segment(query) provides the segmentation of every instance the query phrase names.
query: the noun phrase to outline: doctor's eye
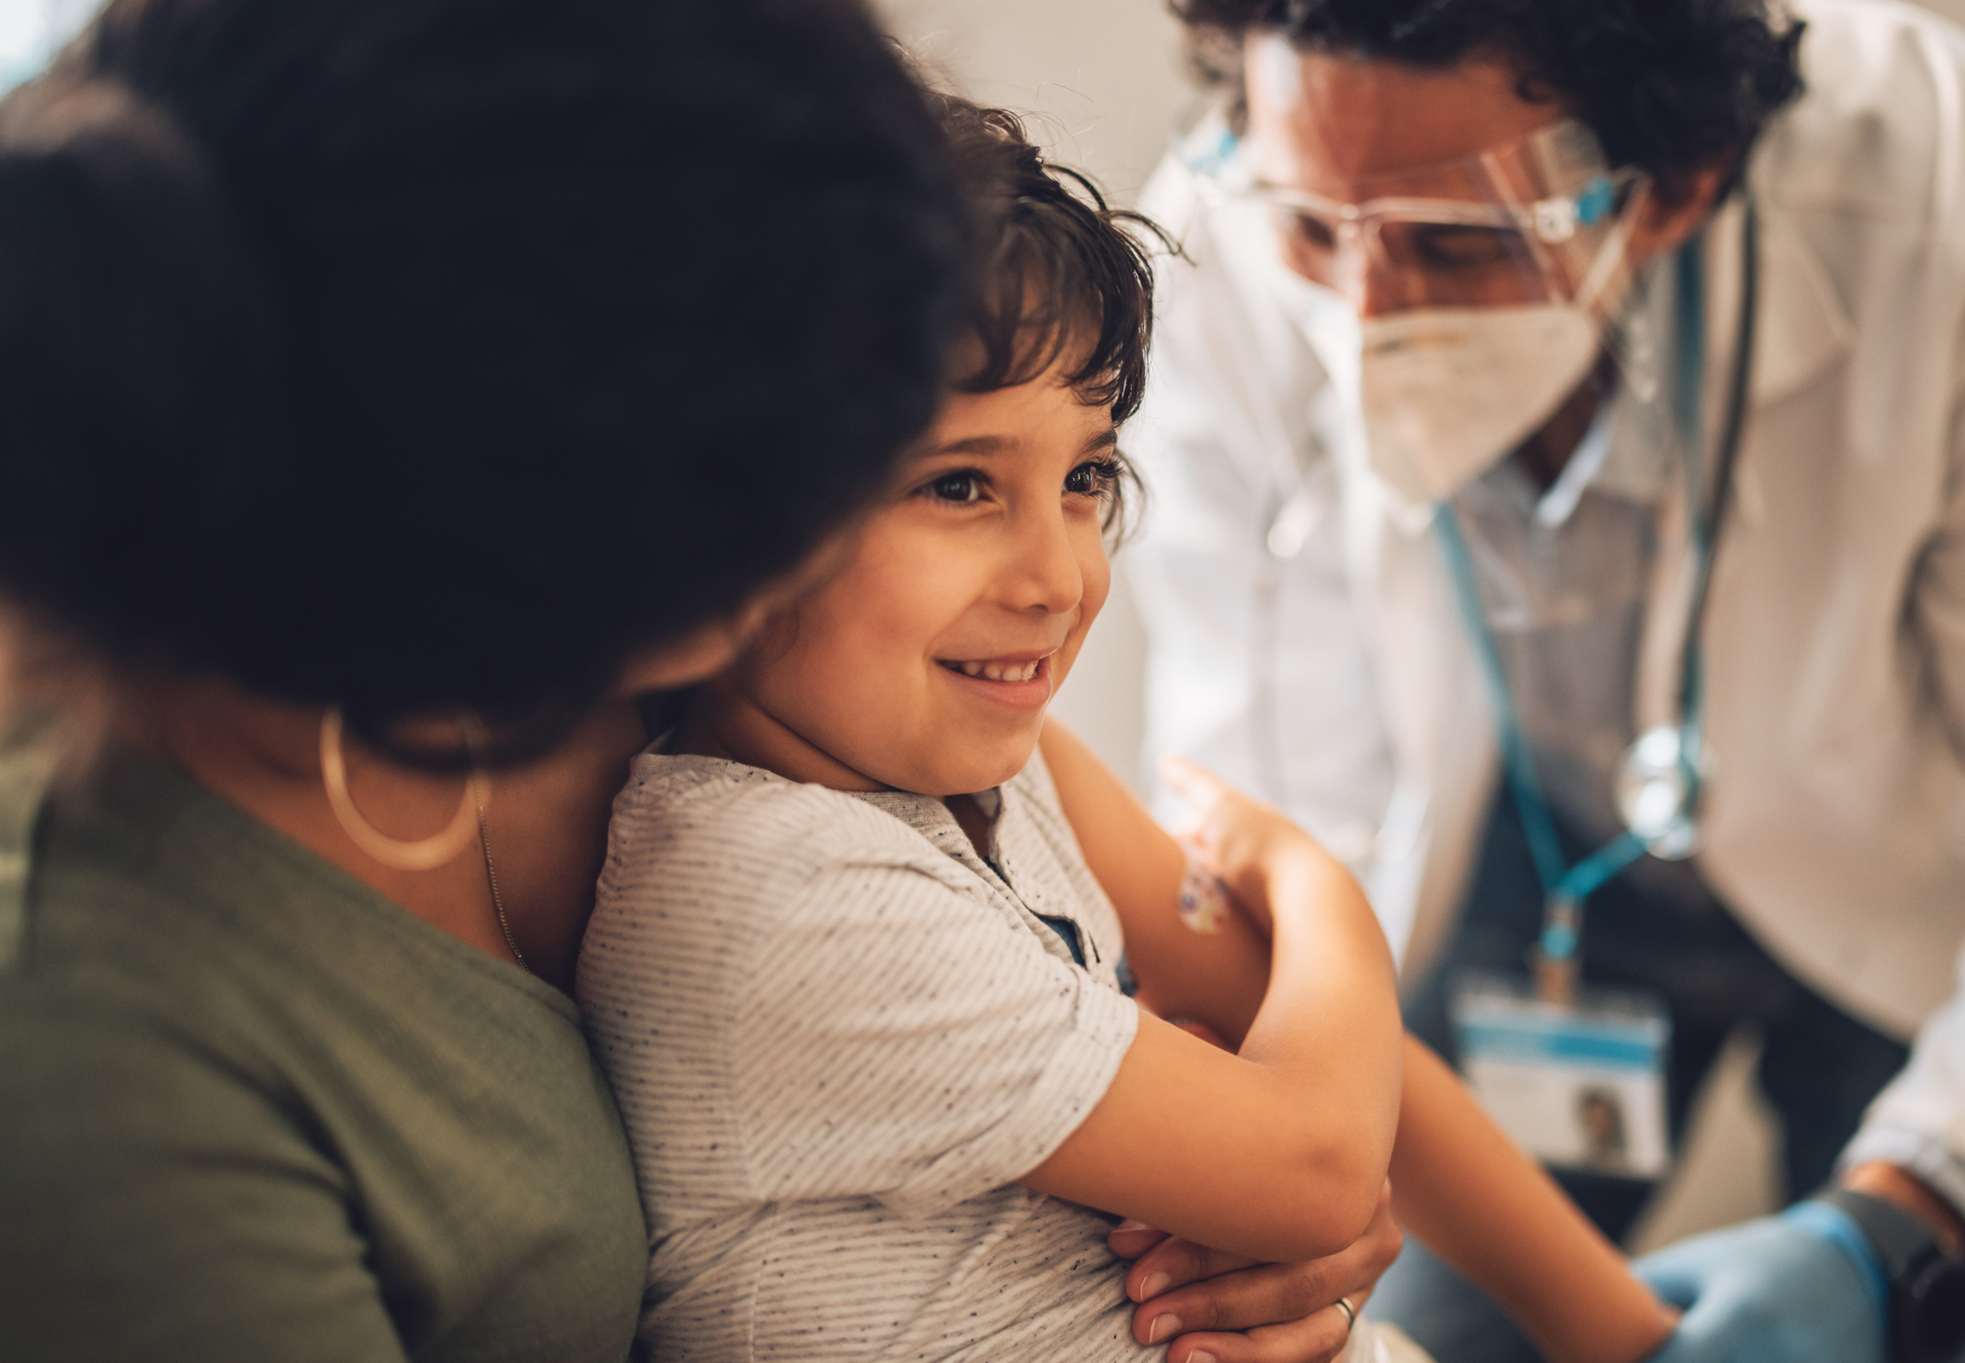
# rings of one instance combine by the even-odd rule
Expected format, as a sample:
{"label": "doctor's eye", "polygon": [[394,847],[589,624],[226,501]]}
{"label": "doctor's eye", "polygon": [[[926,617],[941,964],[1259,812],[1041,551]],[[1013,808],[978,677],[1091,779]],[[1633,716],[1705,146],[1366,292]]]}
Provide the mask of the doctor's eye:
{"label": "doctor's eye", "polygon": [[1114,459],[1088,461],[1076,467],[1067,475],[1064,486],[1067,492],[1076,494],[1103,497],[1112,494],[1116,489],[1120,475],[1119,465]]}
{"label": "doctor's eye", "polygon": [[1408,247],[1417,264],[1424,268],[1447,270],[1478,270],[1514,264],[1531,259],[1520,233],[1511,229],[1449,224],[1416,224],[1410,229]]}
{"label": "doctor's eye", "polygon": [[967,504],[979,500],[982,494],[982,475],[976,470],[959,470],[942,474],[929,481],[920,490],[920,494],[934,500],[954,504]]}
{"label": "doctor's eye", "polygon": [[1294,236],[1298,243],[1315,251],[1326,253],[1333,251],[1337,244],[1337,233],[1333,226],[1324,220],[1308,214],[1299,213],[1291,215],[1291,225]]}

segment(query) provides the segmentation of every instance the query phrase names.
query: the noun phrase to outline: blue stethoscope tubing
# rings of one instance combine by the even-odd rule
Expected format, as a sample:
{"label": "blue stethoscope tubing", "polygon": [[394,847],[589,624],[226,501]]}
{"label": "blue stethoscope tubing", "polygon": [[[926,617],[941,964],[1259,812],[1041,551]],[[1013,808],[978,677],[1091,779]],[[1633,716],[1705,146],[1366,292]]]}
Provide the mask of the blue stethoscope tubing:
{"label": "blue stethoscope tubing", "polygon": [[[1679,820],[1696,828],[1705,767],[1703,719],[1704,669],[1702,635],[1718,541],[1730,501],[1744,426],[1757,323],[1758,268],[1757,215],[1751,194],[1744,195],[1742,225],[1740,315],[1714,469],[1712,505],[1701,513],[1702,396],[1706,338],[1702,241],[1698,238],[1681,248],[1676,259],[1676,307],[1680,336],[1676,407],[1686,459],[1690,539],[1697,563],[1682,646],[1676,753],[1680,789]],[[1580,946],[1583,903],[1592,892],[1661,842],[1629,828],[1572,866],[1566,864],[1553,817],[1516,709],[1461,526],[1449,500],[1439,503],[1433,523],[1452,581],[1456,603],[1478,655],[1499,729],[1503,763],[1545,896],[1545,917],[1537,949],[1543,963],[1572,970]],[[1689,855],[1690,841],[1683,849],[1660,855]]]}

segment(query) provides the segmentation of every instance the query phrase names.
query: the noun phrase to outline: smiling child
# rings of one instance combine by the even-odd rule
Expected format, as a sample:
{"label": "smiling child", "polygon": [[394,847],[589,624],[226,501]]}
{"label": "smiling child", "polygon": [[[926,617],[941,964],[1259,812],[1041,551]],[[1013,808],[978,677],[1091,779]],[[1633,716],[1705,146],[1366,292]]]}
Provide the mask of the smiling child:
{"label": "smiling child", "polygon": [[[1279,816],[1190,776],[1209,811],[1205,847],[1267,940],[1248,927],[1203,938],[1177,917],[1184,856],[1077,743],[1042,722],[1109,590],[1106,549],[1125,476],[1116,438],[1143,382],[1151,269],[1137,242],[1083,185],[1050,172],[1011,116],[946,100],[952,149],[977,198],[981,257],[967,351],[943,411],[828,578],[769,626],[747,660],[699,693],[680,727],[641,759],[617,802],[606,868],[581,959],[579,996],[629,1129],[654,1251],[640,1338],[662,1360],[982,1358],[1097,1363],[1158,1353],[1177,1321],[1135,1332],[1124,1264],[1106,1246],[1118,1215],[1257,1260],[1299,1261],[1344,1250],[1378,1217],[1405,1088],[1421,1088],[1414,1181],[1446,1204],[1457,1180],[1481,1185],[1465,1216],[1432,1210],[1448,1258],[1484,1255],[1498,1268],[1480,1275],[1564,1363],[1628,1363],[1662,1342],[1670,1320],[1428,1059],[1408,1060],[1390,957],[1369,905],[1345,871]],[[1201,1019],[1240,1050],[1219,1050],[1138,1007],[1118,987],[1127,946],[1151,1002]],[[1340,1344],[1353,1303],[1324,1311]],[[1482,1195],[1514,1199],[1498,1228]]]}

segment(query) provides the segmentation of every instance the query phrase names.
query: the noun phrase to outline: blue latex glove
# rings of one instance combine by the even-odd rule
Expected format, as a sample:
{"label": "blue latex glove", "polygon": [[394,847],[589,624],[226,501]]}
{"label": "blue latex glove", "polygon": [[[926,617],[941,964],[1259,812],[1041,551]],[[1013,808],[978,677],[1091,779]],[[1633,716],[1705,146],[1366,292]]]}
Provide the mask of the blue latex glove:
{"label": "blue latex glove", "polygon": [[1880,1263],[1857,1225],[1841,1211],[1818,1203],[1803,1203],[1789,1212],[1690,1239],[1636,1261],[1635,1270],[1663,1299],[1685,1311],[1677,1332],[1650,1363],[1884,1363],[1887,1286]]}

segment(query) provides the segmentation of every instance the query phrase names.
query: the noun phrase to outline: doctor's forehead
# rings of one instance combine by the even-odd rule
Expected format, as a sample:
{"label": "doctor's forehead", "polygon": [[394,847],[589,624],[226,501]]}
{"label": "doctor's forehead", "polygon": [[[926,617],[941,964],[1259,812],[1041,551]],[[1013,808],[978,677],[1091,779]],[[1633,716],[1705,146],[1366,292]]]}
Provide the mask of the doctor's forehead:
{"label": "doctor's forehead", "polygon": [[1257,173],[1268,181],[1328,191],[1402,172],[1475,156],[1560,120],[1567,112],[1562,103],[1522,98],[1519,66],[1493,54],[1473,55],[1450,64],[1424,67],[1341,52],[1300,50],[1275,33],[1250,33],[1243,51],[1249,110],[1249,142]]}

